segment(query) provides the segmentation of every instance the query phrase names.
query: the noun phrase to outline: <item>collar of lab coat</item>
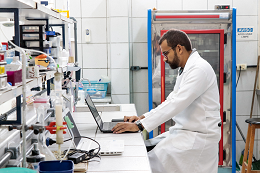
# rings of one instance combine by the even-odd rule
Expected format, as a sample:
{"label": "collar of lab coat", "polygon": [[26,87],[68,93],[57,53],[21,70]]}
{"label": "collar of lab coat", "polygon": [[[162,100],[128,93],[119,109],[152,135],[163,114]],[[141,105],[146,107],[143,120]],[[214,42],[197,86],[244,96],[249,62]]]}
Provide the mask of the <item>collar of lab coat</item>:
{"label": "collar of lab coat", "polygon": [[183,73],[184,73],[189,70],[196,61],[199,56],[200,56],[195,48],[193,48],[191,53],[188,59],[187,60],[187,61],[184,67]]}

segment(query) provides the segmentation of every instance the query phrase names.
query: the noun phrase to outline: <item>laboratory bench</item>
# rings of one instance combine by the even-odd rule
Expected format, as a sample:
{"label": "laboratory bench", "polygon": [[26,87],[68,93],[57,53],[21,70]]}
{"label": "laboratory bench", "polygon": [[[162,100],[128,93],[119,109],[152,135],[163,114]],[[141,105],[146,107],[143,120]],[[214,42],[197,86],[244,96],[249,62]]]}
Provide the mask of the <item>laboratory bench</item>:
{"label": "laboratory bench", "polygon": [[[95,161],[84,164],[75,164],[75,169],[76,169],[85,165],[86,171],[91,173],[106,172],[119,172],[117,173],[125,172],[146,173],[150,173],[151,171],[147,153],[143,138],[142,132],[134,133],[127,133],[119,134],[107,133],[103,133],[98,129],[94,119],[92,115],[88,110],[87,106],[81,106],[81,110],[77,109],[77,112],[73,112],[73,117],[76,124],[80,132],[81,136],[85,136],[90,137],[98,142],[104,140],[124,140],[124,151],[122,155],[106,156],[101,156],[100,162]],[[112,105],[105,105],[101,106],[97,105],[97,108],[104,122],[110,121],[113,119],[123,118],[123,116],[130,116],[137,115],[136,110],[134,104],[119,104],[115,105],[111,104]],[[85,142],[84,146],[90,149],[98,147],[96,143],[87,139],[81,138]],[[61,145],[61,149],[64,150],[68,148],[71,142],[69,141]],[[50,146],[51,150],[57,149],[59,147],[55,144]],[[68,134],[63,138],[69,138]],[[98,158],[94,158],[94,160],[99,160]]]}
{"label": "laboratory bench", "polygon": [[[92,99],[92,100],[95,105],[104,105],[111,104],[111,96],[107,96],[104,98],[96,99]],[[84,106],[85,105],[86,107],[86,104],[82,105],[83,104],[78,104],[77,103],[76,108],[79,107]]]}
{"label": "laboratory bench", "polygon": [[92,99],[92,101],[93,101],[95,105],[102,105],[107,104],[111,104],[111,96],[106,96],[105,98],[99,99]]}

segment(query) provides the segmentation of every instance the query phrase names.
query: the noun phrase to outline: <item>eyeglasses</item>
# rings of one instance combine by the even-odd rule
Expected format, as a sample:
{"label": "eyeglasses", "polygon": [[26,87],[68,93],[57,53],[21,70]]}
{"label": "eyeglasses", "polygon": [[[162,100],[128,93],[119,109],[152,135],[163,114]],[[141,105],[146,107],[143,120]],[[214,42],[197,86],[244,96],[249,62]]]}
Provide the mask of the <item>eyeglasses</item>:
{"label": "eyeglasses", "polygon": [[166,56],[170,53],[168,52],[173,48],[171,48],[167,51],[162,52],[162,54],[165,58],[169,58]]}

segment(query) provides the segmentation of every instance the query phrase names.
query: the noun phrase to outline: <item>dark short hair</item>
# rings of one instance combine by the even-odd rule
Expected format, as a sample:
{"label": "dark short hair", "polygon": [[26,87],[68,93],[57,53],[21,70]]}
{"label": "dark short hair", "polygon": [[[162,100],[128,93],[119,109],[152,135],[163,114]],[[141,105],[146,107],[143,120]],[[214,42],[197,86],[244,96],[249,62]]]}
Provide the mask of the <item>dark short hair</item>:
{"label": "dark short hair", "polygon": [[172,48],[175,48],[178,44],[185,47],[186,50],[189,51],[191,50],[191,42],[189,38],[186,33],[185,33],[182,31],[176,29],[173,29],[169,30],[165,33],[164,34],[160,39],[159,41],[159,45],[161,45],[164,40],[167,40],[167,45]]}

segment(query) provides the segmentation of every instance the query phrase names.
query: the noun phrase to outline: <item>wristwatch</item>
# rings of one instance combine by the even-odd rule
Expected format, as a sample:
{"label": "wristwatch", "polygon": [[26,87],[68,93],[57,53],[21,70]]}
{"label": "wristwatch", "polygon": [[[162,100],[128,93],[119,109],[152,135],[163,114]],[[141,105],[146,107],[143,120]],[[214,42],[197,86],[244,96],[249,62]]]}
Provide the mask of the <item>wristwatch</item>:
{"label": "wristwatch", "polygon": [[143,131],[144,129],[140,120],[136,121],[135,123],[138,127],[140,131]]}

